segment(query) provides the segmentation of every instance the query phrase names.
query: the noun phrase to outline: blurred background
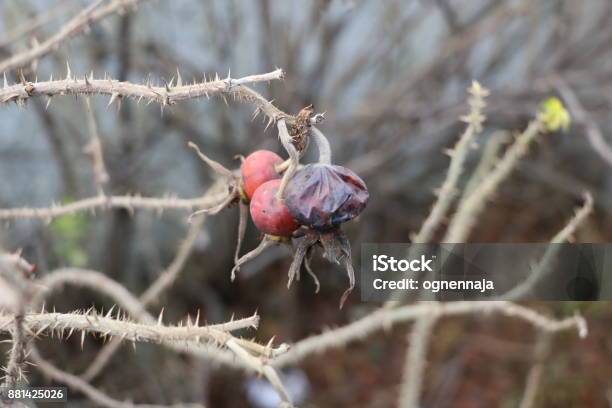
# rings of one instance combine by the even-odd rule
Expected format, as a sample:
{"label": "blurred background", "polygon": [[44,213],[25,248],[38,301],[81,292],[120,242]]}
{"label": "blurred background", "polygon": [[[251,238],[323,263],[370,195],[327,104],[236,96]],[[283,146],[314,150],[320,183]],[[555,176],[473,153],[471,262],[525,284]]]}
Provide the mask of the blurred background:
{"label": "blurred background", "polygon": [[[579,110],[569,131],[541,137],[486,210],[470,242],[546,242],[567,222],[585,190],[593,192],[596,210],[576,236],[581,242],[607,242],[612,236],[612,153],[609,135],[612,124],[612,3],[608,0],[487,1],[483,0],[294,1],[272,0],[140,0],[137,12],[110,16],[38,62],[34,78],[65,77],[67,60],[76,75],[94,74],[143,84],[147,78],[160,85],[180,73],[184,81],[231,72],[232,78],[284,68],[286,79],[254,87],[284,111],[295,113],[310,103],[327,117],[322,129],[331,140],[335,161],[361,174],[370,189],[371,203],[358,221],[346,226],[357,266],[361,242],[406,242],[426,216],[450,159],[441,152],[452,146],[464,127],[458,118],[467,112],[466,90],[474,78],[490,89],[486,127],[470,157],[466,177],[476,166],[486,143],[501,131],[522,130],[547,96],[574,97]],[[377,306],[360,302],[357,289],[341,312],[337,302],[347,283],[343,270],[317,258],[313,264],[323,286],[317,296],[309,278],[285,289],[291,251],[280,246],[244,267],[237,282],[230,282],[239,210],[233,207],[207,219],[183,273],[151,312],[165,308],[165,320],[175,321],[199,309],[210,323],[259,312],[263,321],[256,335],[259,341],[292,342],[357,318]],[[106,193],[198,197],[214,182],[214,175],[187,147],[188,140],[197,143],[207,155],[232,169],[240,166],[233,156],[264,148],[283,153],[274,128],[266,129],[260,117],[252,121],[253,106],[213,98],[180,103],[161,113],[158,106],[125,101],[119,111],[103,97],[92,99],[109,177]],[[140,294],[172,260],[186,231],[188,212],[112,211],[59,217],[50,223],[35,221],[7,222],[0,229],[0,245],[7,250],[23,249],[25,258],[38,265],[40,275],[62,266],[79,266],[99,270]],[[68,202],[97,194],[91,163],[83,150],[90,138],[83,98],[55,98],[47,110],[44,100],[31,100],[24,109],[13,104],[0,106],[0,208],[45,206],[53,202]],[[433,336],[423,402],[424,407],[513,407],[518,403],[532,359],[534,335],[523,322],[477,317],[442,320]],[[212,407],[266,407],[267,383],[150,345],[125,345],[92,383],[117,398],[145,402],[201,401]],[[405,327],[308,360],[286,373],[307,407],[392,407],[396,398],[407,341]],[[531,305],[558,317],[580,309],[589,322],[590,336],[583,341],[571,332],[556,338],[537,403],[541,407],[612,407],[612,304],[602,303],[544,303]],[[0,61],[51,35],[88,2],[73,0],[4,0],[0,1]],[[99,340],[89,337],[82,352],[76,338],[65,342],[41,341],[42,352],[66,371],[82,373],[103,345]],[[86,290],[69,288],[49,301],[60,310],[111,307],[110,301]],[[262,237],[250,223],[244,248],[253,249]],[[80,395],[72,393],[70,406],[90,406]],[[45,384],[45,379],[32,373],[31,384]]]}

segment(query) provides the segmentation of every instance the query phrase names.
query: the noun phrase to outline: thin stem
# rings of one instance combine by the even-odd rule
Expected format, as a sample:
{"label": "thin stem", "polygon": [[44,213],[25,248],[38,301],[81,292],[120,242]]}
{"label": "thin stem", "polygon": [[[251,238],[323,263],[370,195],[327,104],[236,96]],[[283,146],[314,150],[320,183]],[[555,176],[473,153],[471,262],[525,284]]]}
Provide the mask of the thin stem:
{"label": "thin stem", "polygon": [[[30,358],[32,361],[41,372],[55,381],[66,385],[75,390],[87,396],[90,400],[103,407],[116,408],[170,408],[166,406],[147,404],[136,404],[129,402],[120,401],[109,396],[100,390],[94,387],[88,382],[72,374],[66,372],[58,368],[46,360],[41,356],[36,348],[32,347],[30,351]],[[199,404],[182,404],[175,406],[177,407],[204,408]]]}
{"label": "thin stem", "polygon": [[410,341],[406,359],[403,371],[403,379],[400,391],[398,408],[411,408],[421,406],[419,404],[423,382],[429,340],[432,334],[433,328],[438,318],[437,312],[421,317],[415,323],[410,336]]}
{"label": "thin stem", "polygon": [[515,141],[508,150],[495,167],[473,192],[461,203],[451,222],[447,232],[442,242],[451,243],[461,243],[465,241],[476,223],[478,214],[482,211],[487,201],[496,190],[501,182],[507,178],[515,167],[520,159],[527,153],[529,145],[533,142],[539,133],[542,126],[540,119],[536,119],[531,121],[525,131],[517,137]]}
{"label": "thin stem", "polygon": [[503,301],[486,301],[480,302],[459,301],[439,304],[428,302],[394,308],[381,308],[354,322],[339,328],[306,338],[292,345],[288,352],[276,358],[273,362],[274,367],[281,367],[294,364],[313,354],[322,354],[325,350],[343,348],[349,343],[358,340],[362,340],[368,336],[380,330],[388,330],[395,325],[436,313],[440,316],[451,316],[488,314],[492,313],[525,321],[540,331],[553,333],[570,329],[577,330],[581,338],[585,337],[587,333],[586,321],[580,315],[558,320],[548,317],[521,305]]}
{"label": "thin stem", "polygon": [[420,230],[412,240],[415,243],[426,243],[430,241],[434,235],[438,226],[439,226],[446,215],[458,193],[458,183],[463,171],[464,164],[475,137],[482,131],[482,125],[485,119],[481,112],[485,106],[484,98],[489,94],[487,90],[481,87],[479,83],[474,82],[469,90],[470,94],[469,103],[471,108],[469,115],[462,117],[462,120],[468,124],[464,132],[455,146],[449,153],[451,160],[446,178],[440,189],[438,197],[431,211],[422,226]]}
{"label": "thin stem", "polygon": [[284,199],[284,192],[289,181],[293,176],[299,165],[299,153],[293,144],[292,139],[288,131],[285,119],[280,119],[277,124],[280,140],[283,146],[289,155],[290,162],[282,178],[276,197],[280,200]]}
{"label": "thin stem", "polygon": [[60,205],[53,205],[49,207],[39,208],[22,208],[0,209],[0,220],[17,219],[39,219],[49,221],[58,217],[79,212],[102,210],[106,210],[114,208],[123,208],[132,212],[137,209],[141,209],[154,210],[160,212],[168,210],[187,210],[218,205],[220,201],[227,199],[227,193],[214,192],[210,190],[204,196],[200,197],[187,199],[171,197],[165,197],[161,198],[153,197],[127,196],[112,196],[100,195],[76,201],[68,204]]}
{"label": "thin stem", "polygon": [[330,165],[332,162],[332,152],[331,147],[329,141],[325,136],[316,126],[312,125],[311,128],[311,135],[314,142],[317,146],[319,154],[318,163]]}

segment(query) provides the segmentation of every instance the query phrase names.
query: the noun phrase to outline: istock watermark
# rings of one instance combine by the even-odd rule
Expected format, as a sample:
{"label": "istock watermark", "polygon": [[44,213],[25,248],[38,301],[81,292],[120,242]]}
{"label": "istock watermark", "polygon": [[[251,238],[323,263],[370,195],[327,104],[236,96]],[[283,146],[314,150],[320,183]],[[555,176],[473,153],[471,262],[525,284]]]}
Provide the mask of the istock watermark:
{"label": "istock watermark", "polygon": [[411,260],[405,259],[396,259],[395,257],[386,255],[372,255],[373,262],[372,265],[373,271],[378,272],[393,271],[397,272],[399,271],[403,272],[410,271],[426,271],[433,272],[431,265],[435,257],[433,257],[428,259],[425,255],[421,255],[420,258]]}
{"label": "istock watermark", "polygon": [[612,244],[534,244],[444,244],[422,245],[398,244],[363,244],[361,254],[361,270],[360,283],[362,300],[380,302],[391,300],[508,300],[612,300]]}

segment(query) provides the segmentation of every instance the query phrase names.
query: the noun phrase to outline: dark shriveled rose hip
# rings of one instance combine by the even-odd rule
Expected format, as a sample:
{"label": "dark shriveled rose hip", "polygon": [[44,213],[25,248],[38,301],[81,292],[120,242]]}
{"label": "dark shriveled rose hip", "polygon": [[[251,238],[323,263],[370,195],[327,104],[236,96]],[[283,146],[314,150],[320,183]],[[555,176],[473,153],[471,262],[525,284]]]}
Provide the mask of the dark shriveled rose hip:
{"label": "dark shriveled rose hip", "polygon": [[341,166],[317,163],[307,165],[295,174],[287,186],[285,194],[285,203],[290,212],[300,224],[307,226],[320,231],[325,231],[335,228],[339,225],[354,218],[360,214],[366,206],[369,198],[369,193],[363,180],[355,173],[349,169]]}

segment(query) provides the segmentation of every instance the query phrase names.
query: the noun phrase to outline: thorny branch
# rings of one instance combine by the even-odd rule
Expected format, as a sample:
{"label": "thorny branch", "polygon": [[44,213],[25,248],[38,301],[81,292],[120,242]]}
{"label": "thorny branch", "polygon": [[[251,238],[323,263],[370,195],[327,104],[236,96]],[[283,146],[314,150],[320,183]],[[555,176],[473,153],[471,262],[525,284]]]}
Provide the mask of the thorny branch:
{"label": "thorny branch", "polygon": [[543,125],[539,119],[533,119],[523,133],[519,135],[512,145],[500,160],[491,172],[473,192],[461,202],[458,209],[451,222],[447,232],[442,242],[453,243],[459,243],[464,242],[473,228],[477,220],[477,216],[483,209],[487,201],[496,190],[501,182],[508,177],[517,164],[518,160],[526,154],[529,146],[535,139],[541,130]]}
{"label": "thorny branch", "polygon": [[213,187],[201,197],[187,199],[168,196],[159,198],[155,197],[127,196],[112,196],[100,195],[76,201],[71,203],[41,208],[24,208],[0,209],[0,219],[40,219],[49,221],[58,217],[79,212],[123,208],[133,212],[137,209],[143,209],[161,212],[168,210],[181,210],[190,211],[216,205],[226,197],[227,193],[223,191],[218,191],[218,185]]}
{"label": "thorny branch", "polygon": [[[183,341],[187,340],[196,342],[207,341],[214,344],[223,345],[232,337],[228,332],[215,327],[199,326],[197,322],[190,322],[183,326],[166,326],[160,323],[155,325],[138,323],[120,317],[115,319],[108,313],[104,316],[90,311],[85,312],[63,313],[51,313],[47,312],[35,313],[29,313],[24,316],[23,323],[28,330],[37,336],[45,332],[57,334],[62,338],[68,331],[68,335],[75,331],[81,332],[83,340],[87,333],[97,334],[105,338],[110,337],[117,337],[134,342],[146,342],[157,343]],[[14,321],[13,316],[0,313],[0,331],[4,331]],[[256,329],[259,317],[255,315],[244,322]]]}
{"label": "thorny branch", "polygon": [[8,286],[6,289],[10,290],[13,295],[13,304],[10,306],[13,313],[9,322],[12,339],[12,346],[10,351],[7,365],[3,370],[5,373],[3,386],[12,387],[25,380],[24,369],[28,337],[25,332],[24,318],[29,301],[30,295],[30,287],[28,280],[32,271],[33,267],[21,258],[19,254],[0,254],[0,280],[7,282]]}
{"label": "thorny branch", "polygon": [[[205,349],[199,348],[200,336],[180,342],[166,336],[158,341],[162,344],[177,351],[185,352],[214,361],[221,364],[233,366],[249,371],[254,370],[266,376],[281,395],[286,395],[278,376],[263,360],[274,357],[285,352],[288,346],[282,344],[274,349],[271,343],[265,346],[243,339],[236,338],[226,335],[210,341],[217,346],[225,346],[232,351],[235,357],[228,356],[223,348],[210,347],[208,344]],[[136,298],[122,286],[99,272],[75,269],[67,269],[53,272],[41,280],[40,285],[42,289],[34,300],[36,306],[54,290],[68,284],[87,287],[107,295],[119,304],[135,318],[144,324],[161,326],[163,318],[163,309],[157,320],[145,310],[141,299],[152,301],[150,297],[154,292],[161,292],[165,287],[153,284],[150,291],[145,292],[140,300]],[[245,328],[257,326],[259,319],[256,315],[249,318],[236,320],[220,324],[206,326],[207,328],[224,333]],[[95,375],[97,370],[101,369],[111,356],[117,346],[109,346],[86,372],[85,379],[89,379]],[[139,338],[129,338],[125,332],[122,336],[115,336],[114,342],[119,342],[124,340],[141,341],[147,341]],[[199,314],[193,322],[188,316],[186,327],[199,327]],[[187,249],[181,249],[176,262],[180,261]],[[167,273],[174,272],[177,264],[174,261]],[[244,358],[245,354],[254,354],[249,359]],[[84,341],[85,331],[82,331],[81,343]],[[112,313],[111,308],[106,317],[110,317]],[[230,348],[228,340],[232,340]],[[97,313],[92,315],[97,318]],[[70,327],[71,332],[75,327]],[[165,282],[166,278],[160,278]]]}
{"label": "thorny branch", "polygon": [[[192,251],[198,235],[207,216],[199,216],[194,222],[190,224],[186,238],[181,244],[175,257],[165,270],[161,272],[157,278],[140,297],[139,300],[143,308],[158,302],[161,294],[174,283]],[[83,378],[90,381],[98,375],[104,368],[121,345],[120,339],[115,339],[103,347],[94,360],[83,374]]]}
{"label": "thorny branch", "polygon": [[9,85],[4,75],[4,85],[0,92],[0,103],[6,103],[10,102],[23,103],[32,97],[51,97],[61,95],[104,95],[110,97],[109,105],[115,102],[120,103],[122,98],[129,98],[150,103],[156,102],[162,106],[173,105],[180,101],[205,97],[218,96],[232,96],[238,100],[243,100],[253,103],[258,110],[266,114],[271,120],[275,121],[286,115],[254,90],[250,89],[245,85],[282,79],[285,73],[280,69],[264,74],[252,75],[237,79],[231,78],[220,79],[218,75],[212,80],[184,85],[179,73],[176,84],[172,80],[163,86],[155,86],[149,82],[145,84],[138,84],[106,78],[102,79],[95,79],[93,73],[80,79],[73,75],[68,64],[66,79],[30,82],[22,78],[21,83]]}
{"label": "thorny branch", "polygon": [[554,333],[565,330],[576,329],[581,337],[585,337],[587,333],[586,321],[579,315],[561,320],[555,320],[526,307],[511,302],[499,301],[478,302],[462,301],[445,303],[423,303],[392,308],[381,308],[356,321],[345,326],[303,339],[292,345],[289,351],[279,356],[272,361],[273,366],[281,367],[297,363],[310,355],[322,353],[329,349],[342,348],[352,341],[363,339],[377,331],[390,328],[397,324],[418,319],[432,314],[437,314],[441,317],[446,316],[456,316],[472,314],[497,314],[522,320],[541,331]]}
{"label": "thorny branch", "polygon": [[482,131],[482,127],[485,117],[482,112],[485,106],[484,98],[489,95],[489,91],[481,86],[479,83],[474,81],[469,90],[470,96],[469,100],[470,110],[469,115],[462,117],[462,120],[467,123],[467,127],[454,148],[449,153],[451,160],[446,178],[438,193],[438,198],[420,230],[413,239],[413,243],[426,243],[430,241],[435,233],[437,228],[443,220],[447,213],[454,199],[458,194],[458,182],[463,171],[463,165],[474,142],[474,138]]}

